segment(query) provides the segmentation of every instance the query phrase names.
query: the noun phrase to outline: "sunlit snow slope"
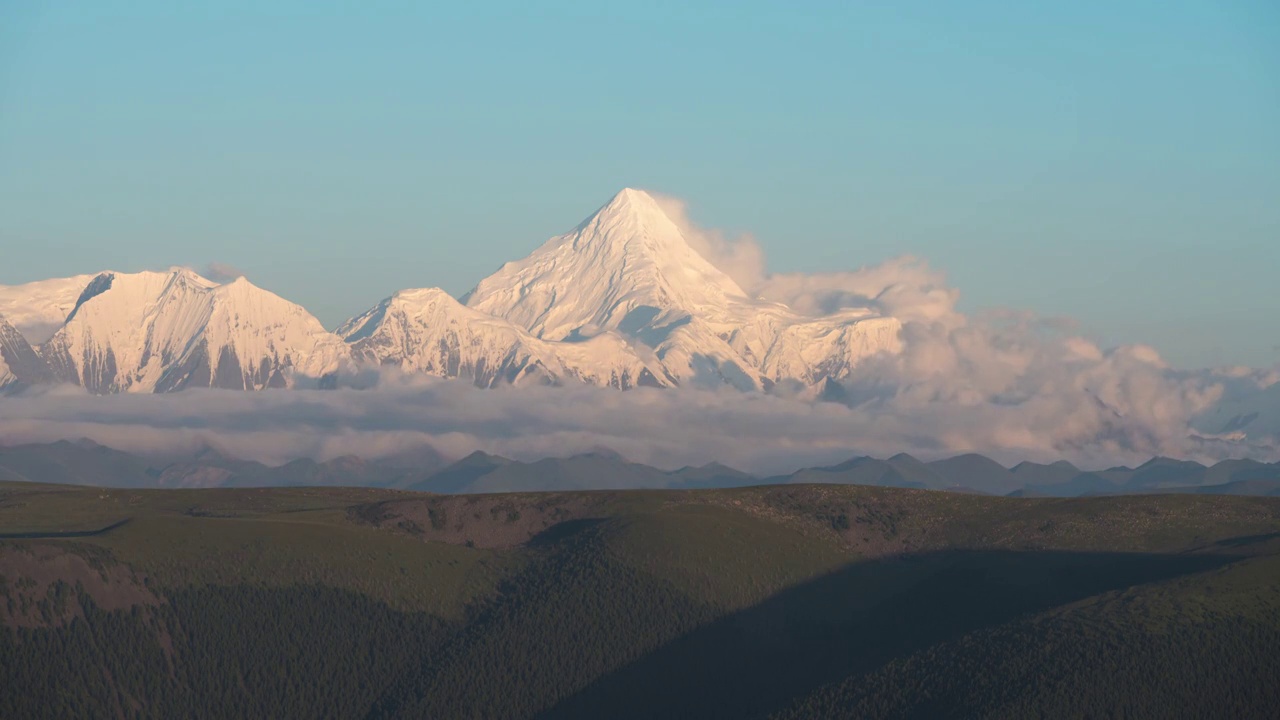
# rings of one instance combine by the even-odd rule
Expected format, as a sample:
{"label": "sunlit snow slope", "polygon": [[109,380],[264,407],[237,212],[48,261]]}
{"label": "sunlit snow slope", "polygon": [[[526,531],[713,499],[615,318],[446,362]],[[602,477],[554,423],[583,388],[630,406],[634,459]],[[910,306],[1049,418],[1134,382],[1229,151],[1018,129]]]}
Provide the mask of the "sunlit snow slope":
{"label": "sunlit snow slope", "polygon": [[545,342],[507,321],[467,308],[438,288],[399,291],[337,331],[351,346],[356,360],[439,376],[465,378],[484,388],[502,384],[550,384],[572,379],[624,389],[642,384],[663,384],[619,336],[608,335],[587,342],[571,344]]}
{"label": "sunlit snow slope", "polygon": [[83,291],[66,322],[39,351],[59,379],[80,384],[94,392],[162,392],[191,387],[259,389],[313,382],[348,365],[350,356],[345,345],[302,308],[258,287],[241,278],[221,286],[183,268],[167,272],[105,273],[94,278]]}

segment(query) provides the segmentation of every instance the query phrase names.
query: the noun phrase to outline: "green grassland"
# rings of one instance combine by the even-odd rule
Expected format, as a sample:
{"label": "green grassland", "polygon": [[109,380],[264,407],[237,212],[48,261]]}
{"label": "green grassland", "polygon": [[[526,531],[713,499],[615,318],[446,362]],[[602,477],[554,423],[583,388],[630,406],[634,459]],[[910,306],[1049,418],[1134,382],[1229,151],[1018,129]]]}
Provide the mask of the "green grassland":
{"label": "green grassland", "polygon": [[126,490],[0,482],[0,718],[71,717],[1027,717],[1264,717],[1275,706],[1280,659],[1280,498],[1195,495],[1022,499],[860,486],[794,485],[712,490],[527,493],[451,496],[356,488]]}

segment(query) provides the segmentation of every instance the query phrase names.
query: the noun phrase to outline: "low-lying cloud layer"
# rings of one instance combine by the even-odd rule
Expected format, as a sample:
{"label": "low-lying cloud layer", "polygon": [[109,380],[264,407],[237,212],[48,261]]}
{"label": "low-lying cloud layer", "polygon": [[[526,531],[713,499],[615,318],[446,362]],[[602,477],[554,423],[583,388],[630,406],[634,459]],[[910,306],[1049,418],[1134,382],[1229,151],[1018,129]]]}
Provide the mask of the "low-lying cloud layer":
{"label": "low-lying cloud layer", "polygon": [[977,392],[945,391],[927,384],[888,391],[855,407],[829,402],[814,403],[733,392],[638,390],[626,392],[584,386],[481,390],[460,381],[384,374],[368,389],[272,391],[249,393],[201,389],[170,395],[91,396],[75,388],[57,388],[0,401],[0,437],[11,443],[82,437],[125,450],[144,453],[191,451],[210,445],[244,458],[275,464],[299,457],[326,459],[349,454],[375,458],[407,452],[426,444],[454,458],[478,449],[520,459],[562,456],[608,447],[635,461],[667,468],[718,461],[762,474],[836,461],[861,453],[885,457],[904,450],[929,459],[970,451],[984,451],[1003,461],[1069,459],[1090,467],[1142,461],[1157,453],[1204,459],[1238,455],[1260,457],[1273,451],[1227,441],[1195,439],[1186,429],[1186,414],[1199,395],[1162,377],[1143,354],[1123,350],[1074,371],[1069,381],[1094,384],[1097,390],[1055,392],[1052,388],[1027,397],[980,400]]}
{"label": "low-lying cloud layer", "polygon": [[782,471],[863,454],[886,456],[905,451],[930,459],[974,450],[1005,461],[1067,459],[1088,467],[1140,462],[1156,454],[1205,460],[1233,457],[1276,458],[1274,442],[1256,432],[1221,434],[1233,421],[1221,408],[1250,408],[1277,396],[1278,371],[1239,369],[1190,373],[1170,371],[1153,348],[1137,345],[1104,350],[1079,334],[1071,323],[1012,311],[971,318],[955,310],[959,293],[925,262],[909,257],[849,272],[770,274],[760,247],[748,237],[732,239],[690,224],[681,202],[662,200],[696,249],[754,295],[785,303],[801,314],[819,315],[849,306],[870,307],[903,320],[904,352],[866,361],[847,385],[843,404],[734,392],[636,390],[627,392],[585,387],[478,390],[462,382],[381,373],[354,389],[252,393],[198,390],[173,395],[92,397],[74,388],[47,389],[0,400],[0,441],[9,443],[83,437],[131,451],[158,451],[216,446],[245,458],[277,463],[303,456],[324,459],[349,454],[372,458],[404,452],[426,443],[454,458],[478,449],[521,459],[572,454],[606,447],[636,461],[666,467],[718,461],[756,472]]}

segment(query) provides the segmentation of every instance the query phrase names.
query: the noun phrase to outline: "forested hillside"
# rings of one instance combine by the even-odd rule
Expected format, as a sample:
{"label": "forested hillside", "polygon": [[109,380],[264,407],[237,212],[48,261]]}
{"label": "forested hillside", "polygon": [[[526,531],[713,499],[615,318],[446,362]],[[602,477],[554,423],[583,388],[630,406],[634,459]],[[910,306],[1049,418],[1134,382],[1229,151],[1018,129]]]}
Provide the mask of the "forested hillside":
{"label": "forested hillside", "polygon": [[12,483],[0,485],[0,717],[598,718],[603,717],[1267,717],[1280,700],[1273,678],[1280,676],[1280,499],[1191,495],[1015,499],[905,489],[826,485],[768,486],[723,490],[531,493],[452,497],[367,489],[111,490]]}

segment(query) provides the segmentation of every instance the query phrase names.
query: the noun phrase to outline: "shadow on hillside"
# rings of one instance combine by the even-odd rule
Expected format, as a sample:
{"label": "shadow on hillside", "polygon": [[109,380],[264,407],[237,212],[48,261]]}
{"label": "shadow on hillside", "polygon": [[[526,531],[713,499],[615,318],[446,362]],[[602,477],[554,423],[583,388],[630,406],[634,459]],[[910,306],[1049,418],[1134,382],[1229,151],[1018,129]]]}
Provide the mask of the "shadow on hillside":
{"label": "shadow on hillside", "polygon": [[525,543],[526,547],[537,548],[554,546],[562,541],[577,537],[602,525],[606,520],[602,518],[582,518],[559,522],[536,534]]}
{"label": "shadow on hillside", "polygon": [[1274,540],[1280,539],[1280,532],[1238,537],[1218,541],[1212,544],[1216,547],[1246,548],[1258,545],[1264,545]]}
{"label": "shadow on hillside", "polygon": [[706,625],[606,676],[541,715],[545,718],[763,718],[826,684],[870,671],[894,658],[980,628],[1001,624],[1023,614],[1046,610],[1103,592],[1211,569],[1236,559],[1225,555],[1164,555],[1062,552],[952,551],[860,563],[779,593],[761,603]]}
{"label": "shadow on hillside", "polygon": [[132,518],[126,518],[101,528],[90,530],[68,531],[37,531],[0,533],[0,540],[27,539],[62,539],[83,538],[100,536],[119,528],[129,523]]}

